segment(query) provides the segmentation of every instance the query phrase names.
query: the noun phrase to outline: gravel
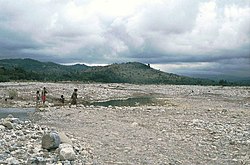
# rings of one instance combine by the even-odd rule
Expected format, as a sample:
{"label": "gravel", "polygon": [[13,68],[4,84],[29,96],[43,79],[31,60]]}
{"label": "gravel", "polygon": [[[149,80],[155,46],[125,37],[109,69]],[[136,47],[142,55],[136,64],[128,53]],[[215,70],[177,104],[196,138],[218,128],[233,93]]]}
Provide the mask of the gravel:
{"label": "gravel", "polygon": [[[47,128],[55,128],[56,130],[65,132],[70,135],[74,144],[78,144],[84,149],[77,149],[77,145],[74,149],[81,155],[85,156],[83,164],[133,164],[160,164],[174,165],[183,164],[241,164],[246,165],[250,163],[250,87],[195,86],[167,85],[142,85],[120,84],[92,84],[70,83],[46,83],[22,82],[20,83],[0,83],[0,107],[19,107],[26,108],[35,107],[35,102],[34,98],[36,90],[41,89],[45,86],[48,90],[48,99],[45,106],[40,106],[38,111],[31,115],[32,124]],[[135,106],[111,106],[106,107],[87,105],[83,102],[103,101],[117,99],[123,99],[136,97],[138,96],[149,96],[155,99],[155,104],[145,105],[139,103]],[[79,106],[69,108],[68,103],[74,88],[78,88]],[[7,96],[9,90],[16,90],[18,96],[12,100],[4,101],[4,96]],[[7,153],[0,154],[0,161],[11,153],[12,147],[8,146]],[[66,103],[64,106],[57,102],[61,95],[65,95]],[[1,142],[11,139],[12,134],[3,137]],[[7,161],[21,161],[9,156]],[[0,125],[0,130],[7,128]],[[27,149],[28,145],[23,148]]]}

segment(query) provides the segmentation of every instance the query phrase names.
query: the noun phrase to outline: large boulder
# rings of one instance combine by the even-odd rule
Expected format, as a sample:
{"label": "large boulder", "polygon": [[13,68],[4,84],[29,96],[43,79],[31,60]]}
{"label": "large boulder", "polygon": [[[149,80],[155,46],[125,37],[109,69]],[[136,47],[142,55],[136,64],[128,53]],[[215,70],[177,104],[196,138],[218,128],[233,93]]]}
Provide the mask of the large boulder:
{"label": "large boulder", "polygon": [[59,156],[60,160],[71,160],[69,161],[75,160],[76,156],[76,155],[73,149],[72,145],[66,143],[62,143],[61,145],[60,143],[59,150]]}
{"label": "large boulder", "polygon": [[61,143],[60,138],[57,132],[49,132],[51,133],[44,134],[42,138],[42,148],[50,150],[51,149],[55,149],[59,147],[60,143]]}

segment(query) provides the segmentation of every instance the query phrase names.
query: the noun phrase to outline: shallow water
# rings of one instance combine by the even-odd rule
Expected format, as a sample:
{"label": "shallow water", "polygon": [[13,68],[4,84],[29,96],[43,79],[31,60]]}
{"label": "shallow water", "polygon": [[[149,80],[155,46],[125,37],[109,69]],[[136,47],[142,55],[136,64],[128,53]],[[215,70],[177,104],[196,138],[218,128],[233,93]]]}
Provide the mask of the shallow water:
{"label": "shallow water", "polygon": [[156,101],[151,97],[137,97],[133,98],[130,98],[122,100],[120,99],[111,100],[102,102],[94,102],[89,104],[91,105],[98,106],[102,106],[106,107],[111,106],[132,106],[130,107],[137,106],[147,105],[151,105]]}
{"label": "shallow water", "polygon": [[29,114],[35,112],[35,109],[33,108],[25,108],[27,109],[19,108],[0,108],[0,118],[5,118],[10,114],[12,114],[15,118],[19,118],[20,120],[24,120],[29,119]]}

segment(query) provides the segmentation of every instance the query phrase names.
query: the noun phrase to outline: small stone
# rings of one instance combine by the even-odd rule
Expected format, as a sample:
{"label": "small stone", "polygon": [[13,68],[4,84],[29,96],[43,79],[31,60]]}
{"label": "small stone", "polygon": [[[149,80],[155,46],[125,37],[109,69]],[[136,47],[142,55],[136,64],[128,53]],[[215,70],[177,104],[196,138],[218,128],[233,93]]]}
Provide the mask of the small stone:
{"label": "small stone", "polygon": [[13,118],[15,117],[11,118],[11,122],[13,123],[20,124],[21,123],[19,119],[20,118]]}
{"label": "small stone", "polygon": [[67,160],[65,161],[63,161],[63,165],[71,165],[71,162]]}
{"label": "small stone", "polygon": [[226,113],[228,110],[227,109],[223,109],[222,112],[222,113]]}
{"label": "small stone", "polygon": [[12,157],[6,159],[7,164],[14,165],[19,165],[20,163],[16,158]]}
{"label": "small stone", "polygon": [[39,165],[46,165],[46,160],[42,157],[37,157],[36,159]]}
{"label": "small stone", "polygon": [[13,125],[10,121],[6,120],[4,120],[3,125],[9,129],[13,129]]}
{"label": "small stone", "polygon": [[11,114],[8,114],[7,118],[13,118],[15,117]]}
{"label": "small stone", "polygon": [[25,135],[24,134],[22,130],[18,130],[20,131],[16,131],[16,135],[21,136]]}
{"label": "small stone", "polygon": [[[1,160],[4,160],[5,159],[5,155],[4,154],[0,154],[0,161],[1,162]],[[1,164],[1,163],[0,163],[0,164]]]}
{"label": "small stone", "polygon": [[7,164],[6,161],[0,159],[0,164],[2,165],[3,163],[3,165]]}
{"label": "small stone", "polygon": [[130,125],[133,127],[135,127],[139,125],[137,122],[134,122]]}
{"label": "small stone", "polygon": [[27,164],[31,165],[35,164],[33,165],[46,165],[46,160],[42,157],[31,157],[33,158],[29,158]]}
{"label": "small stone", "polygon": [[89,154],[87,150],[84,150],[80,151],[80,154],[86,156],[84,155],[88,155]]}
{"label": "small stone", "polygon": [[5,126],[1,125],[0,126],[0,130],[3,131],[5,130]]}
{"label": "small stone", "polygon": [[22,126],[18,124],[16,125],[15,126],[16,131],[17,130],[21,130],[22,128]]}

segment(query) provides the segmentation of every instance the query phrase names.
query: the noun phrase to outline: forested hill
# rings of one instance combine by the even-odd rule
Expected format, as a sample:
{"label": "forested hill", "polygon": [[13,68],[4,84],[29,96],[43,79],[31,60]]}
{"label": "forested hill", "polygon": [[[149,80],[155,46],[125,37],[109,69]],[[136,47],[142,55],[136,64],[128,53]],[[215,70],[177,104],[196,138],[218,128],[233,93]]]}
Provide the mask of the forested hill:
{"label": "forested hill", "polygon": [[78,64],[69,66],[65,65],[62,65],[51,62],[41,62],[36,60],[30,59],[3,59],[5,60],[0,60],[0,68],[1,66],[7,69],[20,68],[26,71],[31,71],[39,73],[55,74],[61,74],[70,73],[75,71],[79,71],[88,68],[88,66]]}
{"label": "forested hill", "polygon": [[117,82],[141,84],[207,84],[214,83],[213,81],[209,80],[201,79],[197,79],[178,75],[170,73],[167,73],[154,69],[147,65],[141,63],[135,62],[127,62],[129,63],[114,64],[106,66],[91,67],[83,71],[82,74],[83,75],[88,79],[90,79],[99,82]]}
{"label": "forested hill", "polygon": [[98,66],[92,67],[80,64],[68,66],[58,64],[50,62],[42,62],[31,59],[5,59],[0,61],[0,81],[14,81],[18,80],[39,81],[72,81],[93,82],[116,83],[124,83],[147,84],[188,84],[209,85],[213,85],[217,83],[214,81],[203,79],[199,79],[176,75],[177,74],[167,73],[154,69],[147,65],[140,63],[136,62],[132,62],[119,64],[114,64],[106,66]]}

